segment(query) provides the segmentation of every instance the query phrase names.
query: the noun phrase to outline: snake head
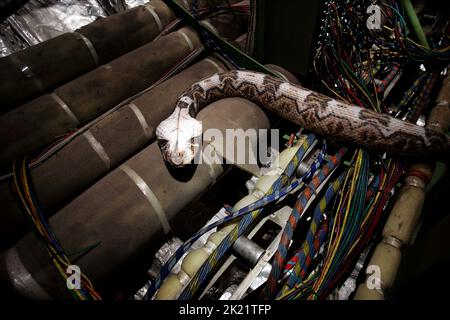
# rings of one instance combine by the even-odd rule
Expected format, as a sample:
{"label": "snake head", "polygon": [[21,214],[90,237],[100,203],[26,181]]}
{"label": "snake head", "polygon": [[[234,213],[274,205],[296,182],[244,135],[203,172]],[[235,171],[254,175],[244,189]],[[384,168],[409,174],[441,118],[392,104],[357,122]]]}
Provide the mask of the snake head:
{"label": "snake head", "polygon": [[162,152],[163,158],[167,163],[174,167],[182,167],[191,163],[195,157],[201,143],[200,144],[202,133],[202,123],[194,118],[193,118],[183,110],[177,110],[168,118],[160,123],[156,131],[157,138]]}

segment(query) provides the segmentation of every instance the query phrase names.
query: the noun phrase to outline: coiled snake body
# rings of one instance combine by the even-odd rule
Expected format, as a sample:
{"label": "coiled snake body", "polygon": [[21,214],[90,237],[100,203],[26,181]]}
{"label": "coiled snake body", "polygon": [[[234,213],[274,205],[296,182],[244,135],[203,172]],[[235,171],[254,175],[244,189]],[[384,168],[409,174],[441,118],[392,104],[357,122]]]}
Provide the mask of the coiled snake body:
{"label": "coiled snake body", "polygon": [[329,97],[260,73],[248,71],[232,71],[224,73],[217,74],[196,83],[178,99],[174,112],[165,120],[160,123],[157,129],[156,134],[165,160],[174,166],[181,166],[190,163],[195,155],[194,148],[196,139],[200,137],[202,133],[201,123],[195,119],[196,114],[204,107],[217,100],[228,97],[242,97],[295,123],[301,127],[321,135],[334,138],[348,144],[370,150],[382,151],[395,155],[434,159],[439,158],[447,160],[449,156],[449,139],[443,134],[376,112],[335,100]]}

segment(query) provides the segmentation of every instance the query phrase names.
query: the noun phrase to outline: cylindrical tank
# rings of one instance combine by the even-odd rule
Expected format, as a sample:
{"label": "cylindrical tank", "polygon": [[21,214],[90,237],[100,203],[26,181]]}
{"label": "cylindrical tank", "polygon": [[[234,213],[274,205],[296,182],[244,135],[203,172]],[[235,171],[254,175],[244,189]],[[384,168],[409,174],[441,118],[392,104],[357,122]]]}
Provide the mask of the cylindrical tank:
{"label": "cylindrical tank", "polygon": [[165,3],[159,0],[153,0],[144,6],[140,6],[94,22],[83,27],[71,33],[66,33],[21,51],[0,59],[0,102],[0,114],[4,113],[89,71],[153,40],[162,30],[166,26],[174,20],[174,15]]}
{"label": "cylindrical tank", "polygon": [[[197,63],[153,88],[128,104],[111,113],[89,129],[87,133],[79,135],[60,150],[31,170],[32,181],[39,200],[47,215],[50,216],[111,170],[155,140],[155,130],[158,124],[172,113],[177,99],[190,85],[203,78],[227,69],[219,60],[210,57]],[[29,230],[28,222],[21,212],[21,208],[12,190],[12,179],[0,184],[0,201],[3,207],[0,216],[3,222],[0,226],[0,250],[13,244]],[[109,160],[108,167],[98,152],[99,145]],[[91,144],[95,138],[96,144]]]}
{"label": "cylindrical tank", "polygon": [[138,93],[158,80],[171,68],[195,49],[200,47],[201,43],[196,32],[190,28],[182,28],[145,45],[66,84],[58,88],[51,94],[44,95],[10,111],[0,117],[0,143],[2,150],[0,157],[0,168],[8,167],[13,159],[29,154],[45,146],[58,137],[66,134],[99,116],[124,100]]}
{"label": "cylindrical tank", "polygon": [[[156,141],[99,181],[51,218],[50,223],[66,252],[74,252],[100,241],[101,245],[78,258],[76,263],[84,274],[98,287],[115,280],[113,274],[137,253],[151,243],[162,239],[164,235],[171,232],[170,222],[177,213],[211,186],[223,173],[225,167],[221,164],[211,164],[203,163],[196,166],[191,178],[187,179],[179,179],[177,172],[168,170],[163,160]],[[70,297],[64,278],[60,277],[34,234],[30,233],[15,246],[4,252],[0,258],[0,290],[10,290],[31,298],[50,298],[62,299]],[[269,129],[269,122],[264,112],[251,102],[238,98],[230,98],[215,102],[201,112],[197,118],[203,122],[203,129],[214,128],[223,132],[227,129]],[[210,144],[205,142],[204,149]]]}

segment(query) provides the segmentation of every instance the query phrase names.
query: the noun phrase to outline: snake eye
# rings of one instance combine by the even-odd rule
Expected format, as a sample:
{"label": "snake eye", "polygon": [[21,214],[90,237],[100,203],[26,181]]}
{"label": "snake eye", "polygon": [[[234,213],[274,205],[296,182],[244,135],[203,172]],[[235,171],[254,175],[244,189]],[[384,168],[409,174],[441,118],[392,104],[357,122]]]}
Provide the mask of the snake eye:
{"label": "snake eye", "polygon": [[159,145],[161,150],[162,150],[166,149],[168,144],[168,140],[164,139],[158,139],[157,142],[158,140],[158,145]]}

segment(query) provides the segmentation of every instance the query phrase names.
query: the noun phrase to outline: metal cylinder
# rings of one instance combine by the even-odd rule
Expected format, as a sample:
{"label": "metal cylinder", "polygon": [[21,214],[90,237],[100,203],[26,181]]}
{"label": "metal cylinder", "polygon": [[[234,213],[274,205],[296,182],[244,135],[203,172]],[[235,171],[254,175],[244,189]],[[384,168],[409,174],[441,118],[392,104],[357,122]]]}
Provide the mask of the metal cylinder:
{"label": "metal cylinder", "polygon": [[[100,241],[101,245],[78,258],[76,263],[94,284],[98,288],[106,284],[114,285],[114,274],[139,252],[143,250],[151,243],[162,242],[165,233],[170,233],[170,221],[189,203],[195,199],[218,179],[227,168],[220,164],[211,164],[203,163],[196,166],[191,178],[182,180],[176,172],[169,172],[163,160],[158,146],[155,142],[104,177],[50,219],[54,231],[66,252],[74,252]],[[35,235],[30,233],[15,246],[3,253],[0,259],[0,290],[12,291],[35,298],[43,298],[50,297],[58,299],[69,297],[65,282],[58,274]],[[201,111],[197,118],[203,122],[203,129],[215,128],[224,132],[229,129],[269,128],[269,122],[263,111],[254,104],[246,100],[237,98],[231,98],[218,101]],[[13,264],[17,273],[10,272]],[[39,287],[37,291],[32,289]]]}
{"label": "metal cylinder", "polygon": [[149,4],[137,7],[103,19],[98,20],[71,33],[66,33],[21,51],[0,59],[0,98],[2,102],[0,106],[0,114],[4,113],[89,71],[153,40],[174,18],[172,11],[161,0],[152,0]]}
{"label": "metal cylinder", "polygon": [[301,86],[301,84],[300,82],[295,75],[291,73],[291,72],[280,66],[272,64],[266,64],[265,66],[278,75],[283,79],[297,85]]}
{"label": "metal cylinder", "polygon": [[242,236],[237,239],[233,245],[233,249],[237,254],[248,262],[251,266],[255,266],[259,260],[262,255],[264,254],[265,250],[255,243],[244,236]]}
{"label": "metal cylinder", "polygon": [[8,167],[13,159],[29,154],[48,144],[56,138],[82,126],[131,96],[138,93],[155,82],[190,53],[202,45],[197,34],[192,28],[183,28],[175,32],[168,34],[78,78],[58,88],[51,94],[44,95],[4,114],[0,118],[0,143],[3,149],[0,155],[0,167]]}
{"label": "metal cylinder", "polygon": [[[193,83],[212,74],[225,70],[225,66],[216,59],[210,57],[199,62],[160,84],[101,120],[89,129],[90,135],[82,134],[75,138],[60,150],[31,170],[32,181],[38,197],[46,214],[50,216],[110,171],[114,169],[124,161],[155,140],[155,129],[160,122],[170,115],[179,96],[185,90]],[[12,191],[12,183],[11,179],[0,184],[0,201],[3,207],[0,216],[3,222],[0,226],[0,250],[12,245],[29,231],[28,222],[21,212],[21,208]],[[92,136],[110,160],[108,168],[98,153],[98,149],[93,148]]]}

